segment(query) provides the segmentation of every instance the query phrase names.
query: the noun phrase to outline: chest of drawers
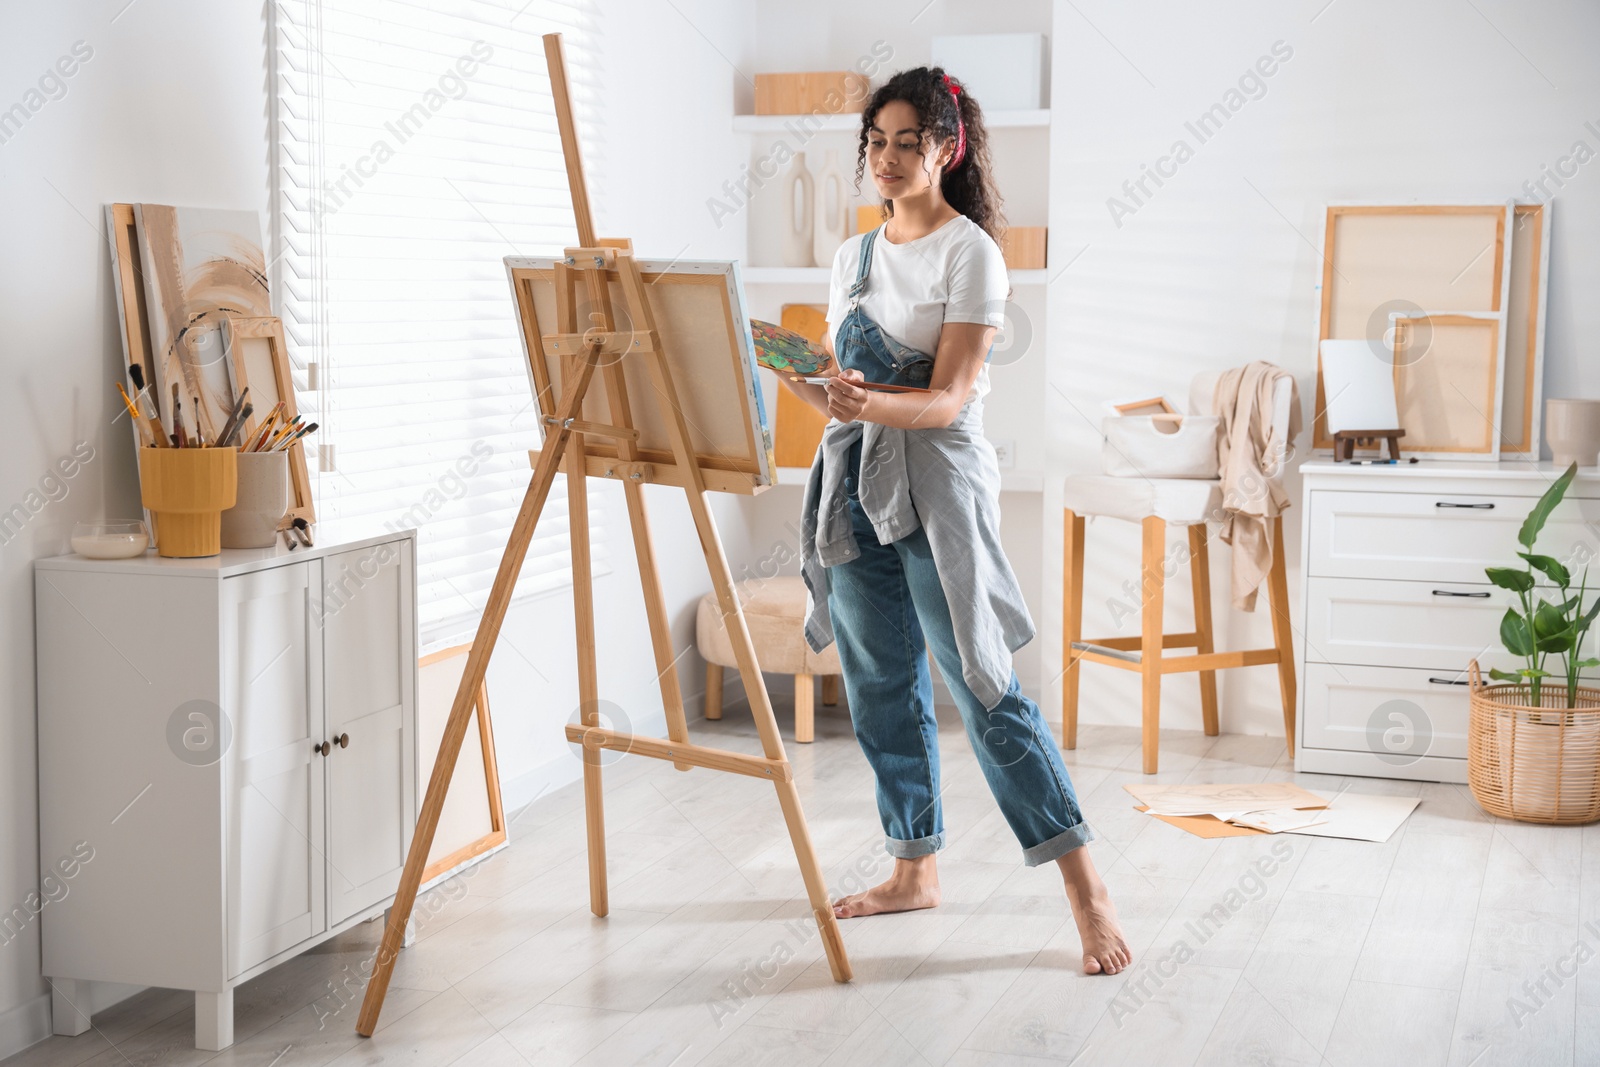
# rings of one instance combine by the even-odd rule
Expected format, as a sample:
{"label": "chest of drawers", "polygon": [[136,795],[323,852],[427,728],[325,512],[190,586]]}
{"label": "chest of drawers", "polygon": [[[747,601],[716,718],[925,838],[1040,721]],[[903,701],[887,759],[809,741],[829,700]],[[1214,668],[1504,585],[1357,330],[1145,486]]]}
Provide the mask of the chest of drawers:
{"label": "chest of drawers", "polygon": [[[1296,769],[1306,771],[1465,783],[1466,779],[1467,664],[1476,657],[1486,677],[1490,668],[1515,669],[1523,663],[1505,652],[1499,636],[1500,619],[1517,598],[1487,581],[1486,566],[1519,566],[1517,533],[1527,514],[1561,471],[1549,462],[1454,463],[1425,461],[1407,466],[1357,466],[1314,460],[1302,465],[1303,624],[1298,637],[1301,682]],[[1568,563],[1576,583],[1586,561],[1600,561],[1600,468],[1581,469],[1537,540],[1537,551]],[[1594,566],[1589,587],[1600,584],[1600,566]]]}

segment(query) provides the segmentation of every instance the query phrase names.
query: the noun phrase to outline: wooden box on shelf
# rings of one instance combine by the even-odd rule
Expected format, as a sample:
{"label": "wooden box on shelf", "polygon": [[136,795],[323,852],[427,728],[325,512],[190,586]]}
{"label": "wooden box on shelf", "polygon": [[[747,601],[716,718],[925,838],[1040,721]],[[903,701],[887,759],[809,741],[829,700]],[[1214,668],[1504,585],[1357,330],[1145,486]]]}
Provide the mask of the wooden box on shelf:
{"label": "wooden box on shelf", "polygon": [[868,94],[869,83],[863,75],[848,71],[824,71],[820,72],[771,73],[755,75],[755,113],[759,115],[832,114],[859,111]]}
{"label": "wooden box on shelf", "polygon": [[1012,270],[1031,269],[1043,269],[1046,265],[1046,227],[1013,226],[1007,229],[1003,236],[1001,247],[1007,267]]}

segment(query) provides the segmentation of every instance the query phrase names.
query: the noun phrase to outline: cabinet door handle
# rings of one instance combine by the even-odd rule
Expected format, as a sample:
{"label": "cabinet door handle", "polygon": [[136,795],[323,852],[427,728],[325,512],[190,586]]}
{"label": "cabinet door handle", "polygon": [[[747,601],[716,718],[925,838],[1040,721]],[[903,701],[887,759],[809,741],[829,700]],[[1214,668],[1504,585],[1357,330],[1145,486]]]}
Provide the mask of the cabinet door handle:
{"label": "cabinet door handle", "polygon": [[320,744],[313,743],[313,752],[326,757],[331,751],[331,747],[330,743],[326,741]]}
{"label": "cabinet door handle", "polygon": [[344,748],[348,747],[349,741],[349,736],[347,732],[345,732],[332,739],[333,743],[337,744],[340,748]]}
{"label": "cabinet door handle", "polygon": [[1470,685],[1470,680],[1460,680],[1433,677],[1429,677],[1428,682],[1434,684],[1459,685]]}
{"label": "cabinet door handle", "polygon": [[1432,595],[1439,596],[1462,597],[1471,598],[1487,598],[1491,596],[1491,593],[1487,591],[1475,592],[1463,592],[1440,590],[1436,589],[1432,591]]}
{"label": "cabinet door handle", "polygon": [[1439,508],[1491,509],[1495,506],[1493,502],[1475,503],[1436,502],[1435,506]]}

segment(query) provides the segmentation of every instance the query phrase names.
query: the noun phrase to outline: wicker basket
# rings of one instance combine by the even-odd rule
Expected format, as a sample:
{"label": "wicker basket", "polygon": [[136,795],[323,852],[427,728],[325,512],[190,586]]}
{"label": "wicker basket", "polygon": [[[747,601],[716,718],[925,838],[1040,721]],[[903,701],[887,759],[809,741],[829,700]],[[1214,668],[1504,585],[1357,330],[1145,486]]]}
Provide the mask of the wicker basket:
{"label": "wicker basket", "polygon": [[[1492,815],[1524,821],[1554,824],[1581,824],[1600,819],[1600,689],[1580,686],[1576,691],[1576,707],[1532,707],[1530,687],[1524,683],[1483,684],[1476,659],[1469,665],[1470,709],[1468,740],[1468,784],[1477,802]],[[1541,698],[1555,697],[1565,703],[1565,684],[1547,679],[1541,690]]]}

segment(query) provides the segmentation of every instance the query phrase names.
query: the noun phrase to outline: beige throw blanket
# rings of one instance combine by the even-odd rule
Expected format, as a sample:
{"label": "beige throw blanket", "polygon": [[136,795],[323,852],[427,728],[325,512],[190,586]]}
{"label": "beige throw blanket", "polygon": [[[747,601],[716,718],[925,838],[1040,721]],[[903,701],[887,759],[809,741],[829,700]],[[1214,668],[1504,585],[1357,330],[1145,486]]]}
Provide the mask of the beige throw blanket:
{"label": "beige throw blanket", "polygon": [[[1236,609],[1254,612],[1257,588],[1269,574],[1273,558],[1270,519],[1280,514],[1290,502],[1279,481],[1269,481],[1265,473],[1286,456],[1302,426],[1297,386],[1291,373],[1260,360],[1224,371],[1217,383],[1213,406],[1223,422],[1218,448],[1224,514],[1221,523],[1221,540],[1232,547],[1231,594]],[[1290,384],[1290,407],[1286,438],[1280,441],[1273,433],[1273,395],[1279,380],[1286,378]]]}

